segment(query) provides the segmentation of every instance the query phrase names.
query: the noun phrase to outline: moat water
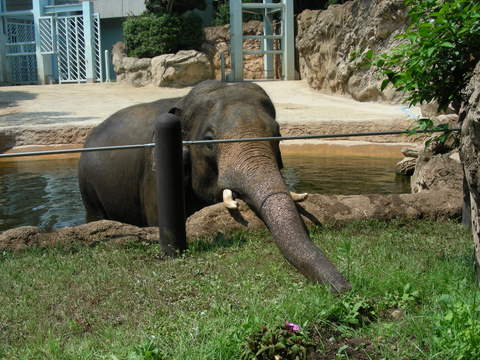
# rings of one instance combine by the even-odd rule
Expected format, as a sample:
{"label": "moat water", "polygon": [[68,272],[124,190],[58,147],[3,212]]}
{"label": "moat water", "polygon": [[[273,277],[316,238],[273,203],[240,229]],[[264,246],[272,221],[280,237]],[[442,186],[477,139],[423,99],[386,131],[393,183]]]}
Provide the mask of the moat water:
{"label": "moat water", "polygon": [[[84,224],[85,216],[77,181],[77,159],[55,159],[57,160],[15,161],[0,161],[0,231],[20,226],[37,226],[48,231],[66,226]],[[283,156],[285,169],[282,171],[287,183],[293,191],[302,192],[333,194],[357,194],[378,193],[389,194],[410,192],[409,178],[394,174],[395,163],[400,159],[352,156],[330,156],[310,154],[287,154]]]}

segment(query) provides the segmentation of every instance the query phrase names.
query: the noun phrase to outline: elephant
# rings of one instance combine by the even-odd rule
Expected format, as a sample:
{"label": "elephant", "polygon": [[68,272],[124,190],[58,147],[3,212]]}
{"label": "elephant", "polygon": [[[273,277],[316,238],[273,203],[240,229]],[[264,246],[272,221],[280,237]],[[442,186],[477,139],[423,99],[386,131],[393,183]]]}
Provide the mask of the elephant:
{"label": "elephant", "polygon": [[[263,221],[286,259],[308,278],[318,282],[329,284],[334,292],[349,290],[350,285],[333,264],[309,239],[308,232],[280,172],[282,165],[279,142],[275,141],[239,142],[198,145],[187,145],[183,147],[185,206],[187,216],[204,207],[224,200],[227,207],[236,208],[235,197],[244,200]],[[195,86],[183,98],[163,99],[149,103],[136,105],[118,111],[92,130],[85,142],[85,147],[93,147],[149,143],[154,135],[154,124],[161,114],[172,114],[181,120],[183,140],[199,140],[226,139],[280,136],[274,105],[265,91],[254,83],[227,83],[214,80],[207,80]],[[140,226],[154,226],[158,225],[153,149],[130,150],[90,152],[82,153],[79,163],[79,184],[82,197],[87,213],[87,221],[109,219]]]}

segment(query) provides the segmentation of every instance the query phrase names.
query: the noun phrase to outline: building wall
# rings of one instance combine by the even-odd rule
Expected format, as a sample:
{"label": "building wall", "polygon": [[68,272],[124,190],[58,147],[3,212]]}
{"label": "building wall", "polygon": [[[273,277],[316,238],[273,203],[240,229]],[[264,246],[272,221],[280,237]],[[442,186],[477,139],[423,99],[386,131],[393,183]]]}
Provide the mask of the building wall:
{"label": "building wall", "polygon": [[125,17],[131,15],[138,15],[145,11],[145,7],[144,0],[114,0],[116,1],[108,0],[93,0],[94,4],[94,12],[98,12],[101,18],[116,18]]}
{"label": "building wall", "polygon": [[[105,66],[104,62],[104,58],[105,50],[109,51],[111,57],[112,49],[114,44],[119,41],[123,41],[122,24],[125,18],[114,18],[110,19],[101,19],[101,36],[102,58],[103,66]],[[111,80],[115,80],[116,75],[113,69],[113,65],[110,60],[110,76]],[[105,73],[104,79],[106,75]]]}
{"label": "building wall", "polygon": [[32,9],[32,0],[6,0],[6,10],[9,11],[28,10]]}

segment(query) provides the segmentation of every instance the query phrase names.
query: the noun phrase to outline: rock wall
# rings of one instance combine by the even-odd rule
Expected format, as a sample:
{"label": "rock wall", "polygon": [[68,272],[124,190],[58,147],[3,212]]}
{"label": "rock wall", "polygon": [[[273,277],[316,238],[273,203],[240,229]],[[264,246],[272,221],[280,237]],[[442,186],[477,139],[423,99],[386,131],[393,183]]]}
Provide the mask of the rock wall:
{"label": "rock wall", "polygon": [[165,54],[152,58],[144,58],[140,59],[126,56],[124,43],[120,42],[114,45],[112,52],[112,61],[117,77],[117,81],[129,84],[136,87],[140,87],[152,84],[156,86],[165,87],[177,87],[192,86],[202,81],[214,78],[212,63],[206,54],[193,50],[184,50],[180,51],[175,54]]}
{"label": "rock wall", "polygon": [[312,88],[338,94],[346,94],[359,101],[376,101],[397,102],[401,101],[401,95],[397,93],[391,88],[387,88],[383,93],[379,90],[382,79],[364,61],[362,55],[371,48],[376,53],[383,53],[399,43],[394,37],[405,29],[407,23],[406,10],[403,4],[403,0],[354,0],[341,5],[332,5],[327,10],[305,11],[300,14],[297,19],[298,30],[296,42],[299,57],[300,77],[306,80]]}
{"label": "rock wall", "polygon": [[[369,219],[377,219],[386,220],[398,218],[428,218],[433,219],[459,217],[461,212],[461,197],[458,193],[450,191],[440,191],[428,192],[414,194],[386,195],[330,195],[310,194],[306,201],[297,204],[304,221],[309,225],[334,224],[345,223],[351,221]],[[0,234],[0,251],[6,250],[19,251],[32,247],[51,247],[59,245],[67,246],[80,242],[92,245],[108,241],[122,244],[139,241],[151,242],[158,241],[158,228],[141,228],[113,221],[102,220],[73,227],[66,227],[51,233],[41,232],[37,227],[25,226],[5,231]],[[239,211],[229,212],[222,203],[216,204],[202,209],[188,218],[186,225],[187,235],[191,242],[197,237],[212,236],[219,234],[228,234],[236,231],[265,229],[265,225],[243,201],[239,200]]]}

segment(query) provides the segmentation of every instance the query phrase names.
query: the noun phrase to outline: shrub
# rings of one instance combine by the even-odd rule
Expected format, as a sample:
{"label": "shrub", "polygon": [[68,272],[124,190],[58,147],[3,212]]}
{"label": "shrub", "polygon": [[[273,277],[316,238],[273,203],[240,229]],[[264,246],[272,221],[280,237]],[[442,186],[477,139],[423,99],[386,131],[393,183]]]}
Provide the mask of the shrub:
{"label": "shrub", "polygon": [[382,70],[386,78],[382,85],[382,91],[390,82],[397,90],[405,92],[411,105],[436,100],[441,110],[446,109],[451,103],[458,112],[461,103],[465,100],[462,91],[472,75],[475,65],[480,59],[480,2],[468,0],[451,0],[447,1],[433,0],[405,0],[408,7],[408,15],[411,23],[406,32],[397,36],[404,41],[389,54],[380,55],[373,63]]}
{"label": "shrub", "polygon": [[149,12],[156,13],[161,13],[165,12],[181,14],[194,9],[205,10],[206,5],[204,0],[145,0],[145,4],[146,8]]}
{"label": "shrub", "polygon": [[438,352],[445,358],[456,360],[480,359],[480,311],[478,305],[474,304],[469,304],[461,301],[453,302],[447,298],[447,308],[443,317],[437,318],[435,326],[435,334],[434,343]]}
{"label": "shrub", "polygon": [[179,50],[194,49],[198,49],[203,41],[203,36],[202,23],[199,16],[192,13],[185,16],[184,17],[176,14],[163,13],[155,14],[148,12],[136,17],[130,17],[123,23],[123,30],[128,56],[137,57],[153,57],[167,53],[173,53]]}
{"label": "shrub", "polygon": [[204,36],[202,20],[198,14],[191,12],[189,12],[182,17],[184,24],[182,33],[180,34],[179,43],[179,49],[199,49],[201,45],[204,40]]}
{"label": "shrub", "polygon": [[[229,1],[227,0],[222,3],[218,5],[213,22],[214,25],[217,26],[225,25],[230,23],[230,12]],[[253,14],[244,12],[242,15],[242,19],[243,23],[245,23],[251,20],[263,21],[263,16],[259,14]],[[254,0],[248,0],[244,2],[257,2]]]}
{"label": "shrub", "polygon": [[288,322],[283,325],[274,327],[269,329],[265,326],[261,327],[258,331],[249,336],[240,359],[247,360],[254,359],[258,360],[267,359],[285,359],[306,360],[309,350],[313,345],[306,335],[303,334],[299,326]]}

